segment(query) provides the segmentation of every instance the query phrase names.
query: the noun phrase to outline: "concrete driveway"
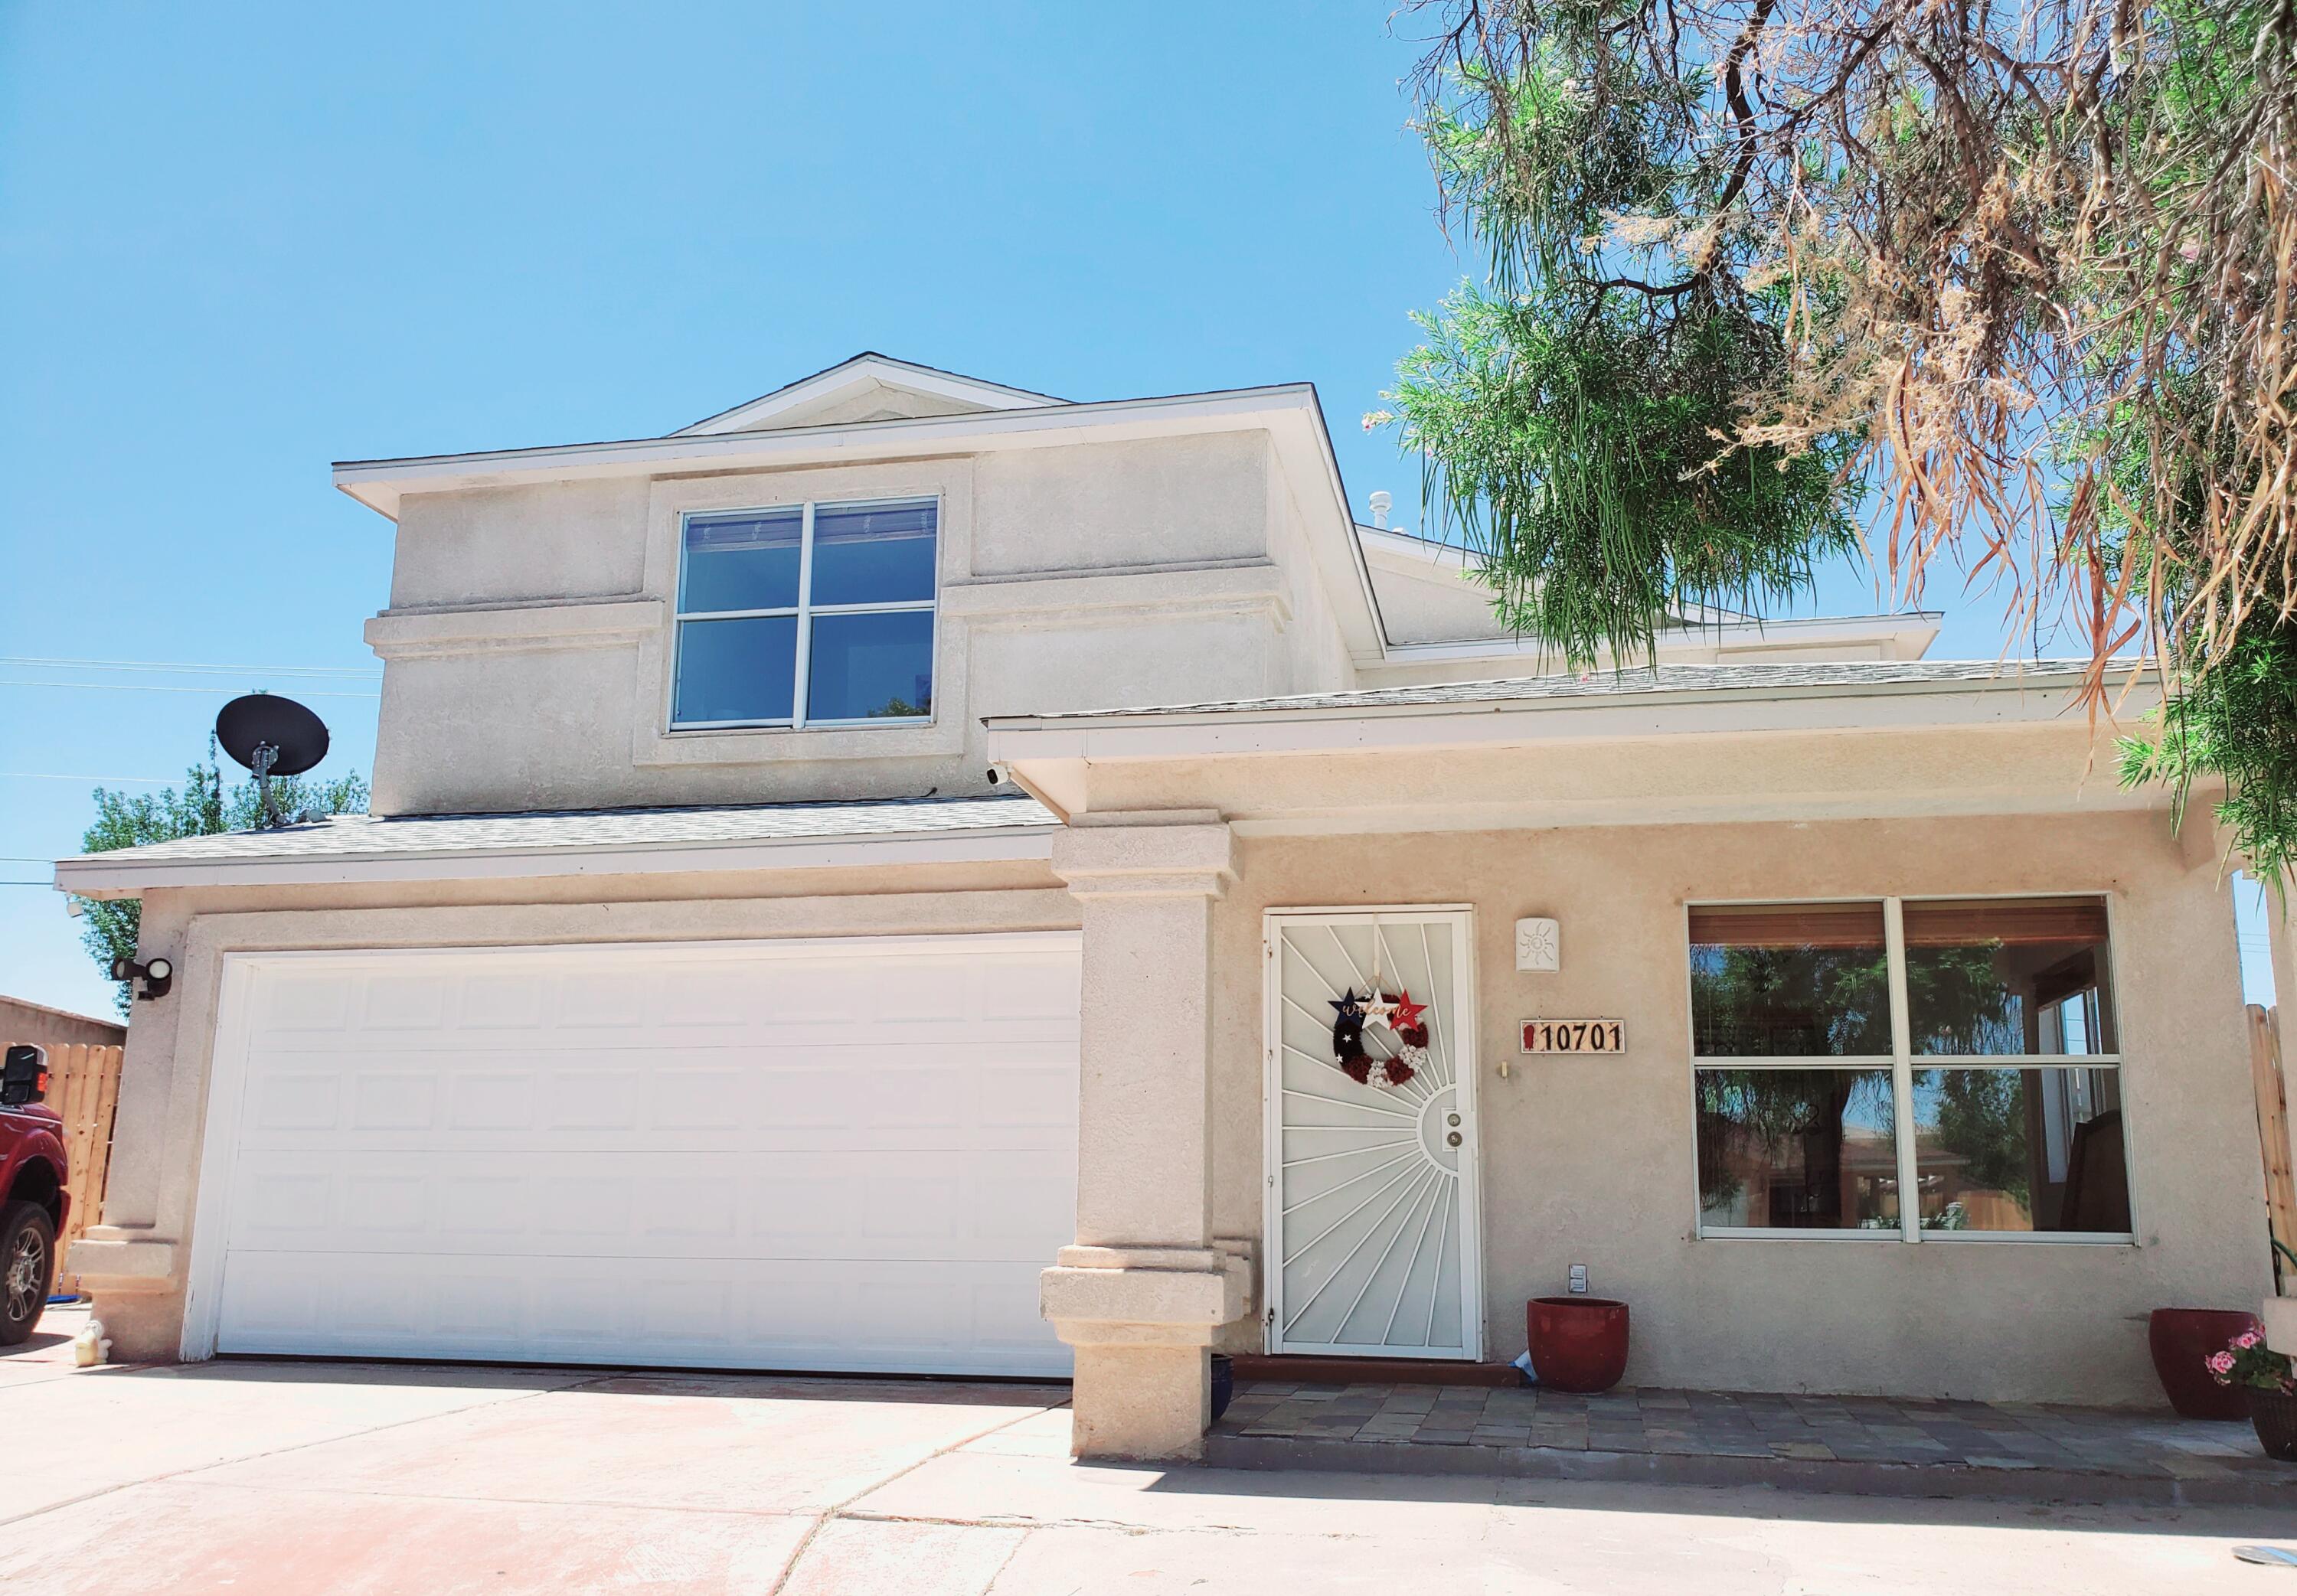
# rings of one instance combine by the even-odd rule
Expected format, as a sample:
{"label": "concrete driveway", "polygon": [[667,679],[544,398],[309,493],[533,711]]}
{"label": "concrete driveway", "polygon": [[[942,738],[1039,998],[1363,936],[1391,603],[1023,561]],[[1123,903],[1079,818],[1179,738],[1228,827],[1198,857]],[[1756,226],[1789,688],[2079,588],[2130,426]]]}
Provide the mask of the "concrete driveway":
{"label": "concrete driveway", "polygon": [[[2297,1534],[2285,1514],[2047,1508],[1513,1481],[1079,1467],[1067,1460],[1062,1389],[986,1384],[630,1375],[564,1370],[248,1362],[75,1372],[62,1335],[0,1358],[0,1589],[10,1592],[455,1593],[466,1592],[1117,1592],[1311,1591],[1530,1592],[2054,1592],[2297,1590],[2297,1574],[2235,1563],[2234,1543]],[[54,1314],[44,1329],[76,1330],[76,1317]]]}

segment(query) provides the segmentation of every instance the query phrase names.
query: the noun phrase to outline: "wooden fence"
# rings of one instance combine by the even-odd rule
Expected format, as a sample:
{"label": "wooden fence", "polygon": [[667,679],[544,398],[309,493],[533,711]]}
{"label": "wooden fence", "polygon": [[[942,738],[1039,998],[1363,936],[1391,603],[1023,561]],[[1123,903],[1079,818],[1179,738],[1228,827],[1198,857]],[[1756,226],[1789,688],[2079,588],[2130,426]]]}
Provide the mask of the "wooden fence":
{"label": "wooden fence", "polygon": [[65,1234],[60,1238],[56,1291],[72,1289],[70,1246],[89,1226],[99,1221],[107,1177],[124,1049],[118,1046],[71,1044],[50,1046],[46,1050],[52,1078],[46,1104],[62,1116],[69,1164],[70,1212]]}
{"label": "wooden fence", "polygon": [[[2285,1078],[2282,1062],[2276,1010],[2252,1005],[2247,1007],[2253,1082],[2263,1159],[2269,1222],[2274,1238],[2286,1247],[2297,1248],[2297,1174],[2293,1174]],[[2276,1256],[2276,1275],[2285,1279],[2285,1259]]]}

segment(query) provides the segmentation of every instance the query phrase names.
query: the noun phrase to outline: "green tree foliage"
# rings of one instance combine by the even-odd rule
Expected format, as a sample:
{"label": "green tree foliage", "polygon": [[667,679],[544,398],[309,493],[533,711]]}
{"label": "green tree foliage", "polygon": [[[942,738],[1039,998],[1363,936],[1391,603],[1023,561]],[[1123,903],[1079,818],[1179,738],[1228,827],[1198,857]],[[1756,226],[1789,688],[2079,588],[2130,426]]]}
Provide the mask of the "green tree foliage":
{"label": "green tree foliage", "polygon": [[1695,1050],[1702,1057],[1888,1057],[1891,1051],[1887,959],[1881,949],[1781,948],[1709,945],[1692,949],[1692,967]]}
{"label": "green tree foliage", "polygon": [[2297,621],[2257,621],[2243,629],[2212,668],[2190,670],[2182,689],[2164,702],[2153,737],[2122,739],[2120,767],[2125,786],[2160,780],[2174,786],[2181,811],[2196,779],[2222,778],[2225,795],[2214,804],[2215,815],[2253,873],[2280,888],[2297,867]]}
{"label": "green tree foliage", "polygon": [[[1702,1057],[1888,1057],[1892,1051],[1886,954],[1880,949],[1703,945],[1692,950],[1692,1009],[1696,1050]],[[2023,1024],[2015,996],[1995,967],[2000,942],[1909,950],[1907,959],[1908,1000],[1916,1054],[1964,1055],[2024,1052]]]}
{"label": "green tree foliage", "polygon": [[1741,423],[1741,387],[1782,357],[1781,336],[1762,305],[1699,293],[1664,302],[1570,287],[1511,298],[1464,285],[1421,323],[1428,341],[1404,359],[1389,399],[1425,465],[1427,502],[1445,535],[1478,553],[1503,623],[1549,644],[1568,666],[1648,657],[1664,620],[1700,604],[1747,608],[1789,598],[1810,587],[1815,563],[1854,551],[1857,539],[1836,481],[1851,448],[1840,440],[1792,455],[1766,448],[1718,462],[1716,439]]}
{"label": "green tree foliage", "polygon": [[1857,450],[1848,434],[1806,439],[1790,449],[1758,443],[1725,460],[1725,444],[1757,422],[1747,398],[1783,380],[1797,303],[1724,267],[1733,246],[1714,233],[1686,235],[1683,224],[1721,206],[1743,176],[1714,155],[1701,117],[1708,80],[1602,45],[1606,6],[1544,7],[1516,54],[1461,62],[1428,98],[1420,125],[1446,205],[1462,218],[1487,259],[1489,286],[1466,284],[1420,321],[1427,341],[1402,360],[1383,422],[1422,463],[1424,507],[1436,531],[1477,552],[1502,622],[1551,646],[1572,668],[1650,657],[1659,628],[1693,605],[1750,607],[1788,600],[1810,588],[1815,567],[1858,546],[1842,484]]}
{"label": "green tree foliage", "polygon": [[2020,638],[2069,629],[2092,658],[2091,705],[2110,706],[2116,657],[2141,646],[2160,662],[2171,700],[2155,737],[2123,755],[2128,779],[2225,785],[2219,816],[2261,874],[2297,860],[2297,811],[2288,783],[2297,729],[2290,632],[2297,615],[2297,8],[2270,0],[2014,0],[1978,9],[1874,0],[1414,0],[1401,15],[1429,46],[1413,86],[1443,216],[1477,246],[1485,273],[1424,319],[1427,341],[1403,360],[1385,421],[1421,465],[1430,528],[1478,553],[1501,618],[1577,665],[1650,659],[1659,629],[1703,598],[1764,613],[1807,586],[1812,567],[1849,547],[1852,514],[1873,516],[1864,540],[1904,601],[1943,556],[1999,593]]}
{"label": "green tree foliage", "polygon": [[1938,1071],[1938,1091],[1933,1110],[1938,1147],[1964,1161],[1963,1181],[1968,1187],[2001,1191],[2023,1207],[2029,1207],[2031,1198],[2023,1072],[2002,1069],[1966,1069]]}
{"label": "green tree foliage", "polygon": [[[83,851],[94,853],[193,836],[253,828],[261,816],[257,784],[251,778],[226,788],[218,763],[216,745],[211,737],[203,761],[187,768],[182,788],[168,787],[154,794],[131,794],[99,787],[93,794],[97,816],[82,838]],[[360,813],[366,810],[370,789],[360,775],[354,771],[325,782],[304,777],[276,777],[272,785],[275,806],[284,815]],[[108,976],[113,960],[136,955],[140,928],[139,900],[81,900],[84,946]],[[123,1017],[132,1012],[129,983],[119,983],[115,1000]]]}

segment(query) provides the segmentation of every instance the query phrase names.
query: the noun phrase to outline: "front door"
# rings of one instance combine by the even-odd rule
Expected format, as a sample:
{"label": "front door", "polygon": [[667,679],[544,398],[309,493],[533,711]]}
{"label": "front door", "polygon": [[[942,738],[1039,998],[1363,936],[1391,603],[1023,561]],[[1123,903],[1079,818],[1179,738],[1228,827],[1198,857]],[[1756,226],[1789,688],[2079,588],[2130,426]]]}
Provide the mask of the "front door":
{"label": "front door", "polygon": [[1271,911],[1266,921],[1267,1244],[1268,1345],[1271,1352],[1477,1360],[1481,1354],[1474,1004],[1470,911],[1405,908],[1356,911]]}

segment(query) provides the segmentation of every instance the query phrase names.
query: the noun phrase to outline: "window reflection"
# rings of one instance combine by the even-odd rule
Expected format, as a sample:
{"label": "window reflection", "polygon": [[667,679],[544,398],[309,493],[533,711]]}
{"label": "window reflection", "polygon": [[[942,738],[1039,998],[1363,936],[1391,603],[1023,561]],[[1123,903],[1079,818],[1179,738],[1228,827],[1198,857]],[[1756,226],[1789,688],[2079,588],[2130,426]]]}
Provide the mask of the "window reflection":
{"label": "window reflection", "polygon": [[1694,907],[1690,913],[1694,1051],[1701,1057],[1889,1057],[1891,1049],[1882,907],[1873,904]]}
{"label": "window reflection", "polygon": [[2000,901],[1910,901],[1904,905],[1909,1016],[1915,1055],[2029,1057],[2114,1053],[2118,1049],[2112,1017],[2104,903],[2095,897]]}
{"label": "window reflection", "polygon": [[816,617],[812,624],[808,716],[816,720],[920,718],[931,715],[934,617],[930,612],[907,612],[847,613]]}
{"label": "window reflection", "polygon": [[688,517],[684,529],[684,561],[679,602],[682,613],[788,609],[799,604],[803,510],[794,506],[745,514]]}
{"label": "window reflection", "polygon": [[1714,1227],[1896,1230],[1899,1222],[1894,1096],[1889,1070],[1698,1070],[1697,1139],[1702,1223]]}
{"label": "window reflection", "polygon": [[673,713],[677,721],[691,723],[765,721],[790,718],[794,680],[794,647],[798,623],[794,616],[683,621],[679,623],[679,669]]}
{"label": "window reflection", "polygon": [[932,600],[935,591],[937,504],[930,502],[825,506],[817,509],[810,602],[817,606]]}
{"label": "window reflection", "polygon": [[2119,1079],[2114,1068],[1931,1068],[1913,1074],[1920,1225],[1925,1231],[2127,1233],[2131,1228]]}

